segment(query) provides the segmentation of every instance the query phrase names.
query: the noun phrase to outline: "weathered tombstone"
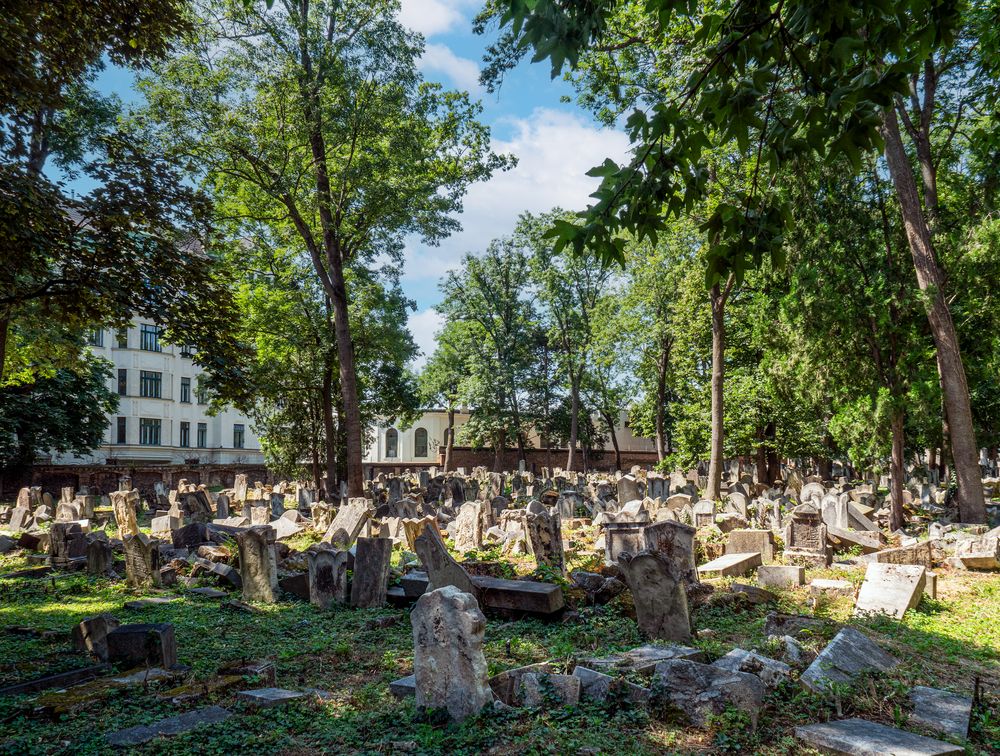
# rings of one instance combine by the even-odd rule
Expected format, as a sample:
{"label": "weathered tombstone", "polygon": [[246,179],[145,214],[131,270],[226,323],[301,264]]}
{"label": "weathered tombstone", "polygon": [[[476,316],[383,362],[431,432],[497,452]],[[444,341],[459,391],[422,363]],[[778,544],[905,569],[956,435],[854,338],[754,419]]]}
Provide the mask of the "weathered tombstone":
{"label": "weathered tombstone", "polygon": [[478,502],[467,502],[462,505],[454,522],[454,547],[457,552],[466,552],[483,548],[483,519],[482,504]]}
{"label": "weathered tombstone", "polygon": [[119,621],[110,615],[104,614],[85,619],[72,629],[73,646],[77,651],[90,654],[103,662],[108,660],[107,634],[120,625]]}
{"label": "weathered tombstone", "polygon": [[[339,508],[322,540],[346,547],[351,545],[358,537],[371,515],[372,508],[367,498],[350,498],[347,503]],[[338,536],[338,531],[344,532]],[[341,540],[336,542],[335,537]]]}
{"label": "weathered tombstone", "polygon": [[801,682],[812,691],[823,693],[833,684],[849,684],[861,673],[867,671],[887,671],[898,665],[899,661],[884,651],[872,640],[855,628],[847,627],[840,631],[816,658],[801,676]]}
{"label": "weathered tombstone", "polygon": [[824,497],[820,503],[822,520],[827,526],[846,530],[849,526],[849,516],[848,507],[849,499],[845,496],[839,496],[831,494]]}
{"label": "weathered tombstone", "polygon": [[385,605],[392,548],[392,540],[388,538],[373,538],[359,537],[357,542],[353,573],[351,584],[351,605],[357,608],[376,608]]}
{"label": "weathered tombstone", "polygon": [[236,501],[245,502],[247,497],[247,476],[244,474],[236,474],[233,487],[234,491],[233,497]]}
{"label": "weathered tombstone", "polygon": [[830,554],[827,544],[827,528],[821,519],[817,509],[812,504],[800,504],[792,510],[791,520],[785,530],[784,536],[785,546],[783,557],[786,562],[799,564],[803,563],[807,566],[828,567],[831,561]]}
{"label": "weathered tombstone", "polygon": [[873,563],[868,565],[864,581],[859,591],[854,611],[855,617],[870,614],[886,614],[900,620],[907,610],[916,607],[924,592],[925,580],[925,570],[924,566],[881,563]]}
{"label": "weathered tombstone", "polygon": [[715,520],[716,505],[714,501],[704,499],[695,503],[693,507],[693,512],[694,526],[698,528],[713,525]]}
{"label": "weathered tombstone", "polygon": [[461,565],[452,558],[433,523],[425,523],[413,540],[414,548],[428,575],[432,589],[451,585],[466,593],[479,596],[470,578]]}
{"label": "weathered tombstone", "polygon": [[774,562],[774,538],[771,530],[761,530],[748,529],[729,531],[725,549],[726,554],[760,552],[763,563]]}
{"label": "weathered tombstone", "polygon": [[128,535],[135,535],[139,533],[136,517],[136,505],[139,499],[138,492],[133,490],[120,491],[110,493],[113,510],[119,533],[119,537],[123,538]]}
{"label": "weathered tombstone", "polygon": [[229,496],[221,492],[216,498],[216,505],[215,516],[219,519],[228,519],[230,516],[230,500]]}
{"label": "weathered tombstone", "polygon": [[694,540],[696,532],[694,527],[675,521],[666,520],[644,527],[642,531],[645,549],[660,554],[673,564],[676,572],[687,585],[699,584],[695,554]]}
{"label": "weathered tombstone", "polygon": [[625,553],[634,554],[644,549],[646,546],[643,534],[646,524],[625,522],[626,523],[609,523],[604,526],[605,546],[605,564],[616,564],[621,554]]}
{"label": "weathered tombstone", "polygon": [[332,602],[345,603],[347,598],[347,574],[349,554],[345,551],[321,549],[307,551],[309,595],[310,604],[326,610]]}
{"label": "weathered tombstone", "polygon": [[173,625],[166,623],[138,624],[120,625],[106,634],[109,661],[114,664],[119,664],[126,669],[139,666],[152,666],[170,669],[176,666],[177,662],[176,644]]}
{"label": "weathered tombstone", "polygon": [[86,546],[87,568],[88,574],[101,576],[109,574],[112,570],[113,564],[113,554],[111,544],[103,539],[93,539]]}
{"label": "weathered tombstone", "polygon": [[144,534],[138,533],[134,535],[125,535],[122,540],[125,554],[126,576],[127,586],[133,590],[148,587],[155,587],[161,585],[159,542],[149,538]]}
{"label": "weathered tombstone", "polygon": [[556,570],[561,574],[564,570],[563,546],[561,532],[561,519],[558,513],[552,513],[544,512],[535,514],[526,512],[524,516],[524,526],[529,552],[535,559],[539,566],[546,566]]}
{"label": "weathered tombstone", "polygon": [[640,630],[646,638],[683,642],[691,640],[691,625],[684,584],[680,575],[672,562],[658,552],[642,551],[634,555],[623,554],[619,558],[619,564],[626,583],[631,591],[635,606],[637,619]]}
{"label": "weathered tombstone", "polygon": [[277,576],[277,568],[274,550],[275,529],[268,525],[252,527],[235,535],[239,550],[240,566],[244,600],[271,603],[276,602]]}
{"label": "weathered tombstone", "polygon": [[638,483],[636,479],[633,475],[629,474],[620,478],[617,482],[617,500],[620,502],[629,502],[640,498],[639,493]]}
{"label": "weathered tombstone", "polygon": [[416,681],[416,705],[418,709],[445,710],[453,720],[459,721],[479,712],[492,701],[493,695],[489,686],[486,661],[482,650],[486,621],[474,596],[449,585],[421,595],[411,613],[414,644],[414,673]]}

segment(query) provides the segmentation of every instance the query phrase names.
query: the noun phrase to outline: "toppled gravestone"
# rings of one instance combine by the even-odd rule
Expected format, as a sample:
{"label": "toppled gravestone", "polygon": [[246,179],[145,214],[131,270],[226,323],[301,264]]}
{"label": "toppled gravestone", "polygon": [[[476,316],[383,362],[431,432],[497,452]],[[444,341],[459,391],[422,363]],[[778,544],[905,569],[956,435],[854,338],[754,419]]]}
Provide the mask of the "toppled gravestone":
{"label": "toppled gravestone", "polygon": [[861,673],[867,671],[887,671],[898,665],[898,660],[881,649],[875,642],[859,631],[850,627],[842,629],[817,657],[801,676],[802,683],[811,690],[818,693],[826,692],[832,684],[849,684]]}
{"label": "toppled gravestone", "polygon": [[580,678],[570,675],[548,673],[542,672],[528,672],[520,677],[520,699],[523,706],[530,708],[537,708],[552,702],[558,705],[571,706],[579,703],[581,691],[581,682]]}
{"label": "toppled gravestone", "polygon": [[176,735],[186,733],[204,724],[218,724],[229,718],[232,714],[227,710],[218,706],[209,706],[157,721],[149,725],[141,725],[110,733],[105,736],[108,743],[113,746],[121,748],[141,745],[158,737]]}
{"label": "toppled gravestone", "polygon": [[486,661],[482,650],[486,621],[473,595],[449,585],[424,594],[418,599],[411,613],[414,644],[414,673],[416,680],[416,704],[419,709],[445,709],[452,720],[459,721],[480,711],[492,701],[493,694],[489,686]]}
{"label": "toppled gravestone", "polygon": [[742,672],[734,672],[714,666],[686,660],[676,659],[659,663],[656,667],[651,690],[651,705],[681,712],[695,726],[702,727],[707,725],[710,718],[722,714],[727,708],[733,708],[748,714],[754,727],[767,690],[764,683],[754,675]]}
{"label": "toppled gravestone", "polygon": [[712,663],[713,666],[733,672],[743,672],[755,675],[768,687],[773,688],[790,678],[791,667],[786,663],[765,657],[754,652],[738,648],[734,648],[724,656]]}
{"label": "toppled gravestone", "polygon": [[954,693],[924,686],[915,686],[910,692],[910,700],[914,707],[909,720],[952,737],[964,739],[968,736],[973,701],[971,698]]}
{"label": "toppled gravestone", "polygon": [[586,701],[603,702],[614,696],[619,696],[630,703],[642,705],[648,703],[650,693],[649,689],[628,681],[605,674],[577,664],[572,675],[580,679],[580,699]]}
{"label": "toppled gravestone", "polygon": [[107,634],[121,625],[116,618],[107,615],[99,615],[95,617],[85,619],[72,629],[72,638],[74,649],[80,652],[89,653],[101,661],[108,661],[108,653]]}
{"label": "toppled gravestone", "polygon": [[916,756],[951,756],[965,753],[965,748],[861,719],[848,719],[796,727],[795,734],[797,739],[823,752],[853,756],[869,756],[873,754]]}
{"label": "toppled gravestone", "polygon": [[120,625],[106,634],[108,661],[126,668],[141,666],[159,667],[169,669],[177,665],[176,643],[172,624],[167,623],[139,624]]}
{"label": "toppled gravestone", "polygon": [[868,566],[864,581],[858,593],[854,613],[856,617],[871,614],[886,614],[900,620],[908,609],[915,608],[920,601],[923,594],[926,580],[924,567],[919,565],[883,563],[873,563]]}

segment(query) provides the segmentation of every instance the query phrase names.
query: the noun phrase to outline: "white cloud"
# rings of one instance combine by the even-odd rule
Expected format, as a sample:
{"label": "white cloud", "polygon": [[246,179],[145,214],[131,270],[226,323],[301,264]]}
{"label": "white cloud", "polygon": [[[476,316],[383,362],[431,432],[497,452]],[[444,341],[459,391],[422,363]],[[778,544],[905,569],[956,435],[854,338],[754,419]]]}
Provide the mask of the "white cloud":
{"label": "white cloud", "polygon": [[458,9],[463,3],[452,0],[402,0],[399,18],[401,23],[405,26],[428,37],[448,32],[456,28],[464,22],[464,14]]}
{"label": "white cloud", "polygon": [[457,56],[450,48],[442,44],[428,44],[418,64],[423,73],[433,73],[444,74],[456,87],[474,94],[480,94],[482,90],[479,81],[479,66],[475,61]]}
{"label": "white cloud", "polygon": [[589,169],[601,163],[608,157],[620,161],[627,156],[628,140],[624,133],[599,127],[580,115],[547,108],[538,108],[529,117],[506,120],[504,124],[512,127],[512,136],[505,140],[493,139],[494,152],[515,154],[520,161],[513,170],[494,175],[490,181],[472,186],[464,200],[464,210],[460,218],[464,230],[444,240],[438,248],[416,243],[407,246],[403,282],[411,295],[425,300],[429,288],[434,287],[444,273],[457,267],[463,253],[482,251],[491,240],[510,233],[518,216],[524,211],[543,212],[557,206],[570,210],[581,210],[590,203],[589,195],[597,188],[600,180],[585,175]]}
{"label": "white cloud", "polygon": [[408,327],[414,339],[422,354],[415,359],[413,364],[415,369],[420,369],[435,350],[436,342],[436,334],[443,325],[443,318],[436,310],[429,308],[410,314],[408,321]]}

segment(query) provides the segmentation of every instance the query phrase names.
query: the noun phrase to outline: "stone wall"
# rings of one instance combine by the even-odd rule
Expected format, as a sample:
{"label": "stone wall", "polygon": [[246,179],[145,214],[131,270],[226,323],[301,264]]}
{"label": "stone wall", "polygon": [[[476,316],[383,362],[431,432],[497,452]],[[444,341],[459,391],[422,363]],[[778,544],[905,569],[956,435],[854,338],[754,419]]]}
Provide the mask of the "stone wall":
{"label": "stone wall", "polygon": [[273,482],[265,466],[261,465],[164,465],[150,466],[108,465],[37,465],[16,476],[4,476],[0,481],[0,501],[14,497],[21,486],[40,486],[46,491],[57,494],[62,486],[72,486],[77,489],[83,486],[95,488],[102,493],[118,490],[118,480],[124,476],[130,476],[134,487],[144,493],[152,491],[156,482],[162,482],[169,487],[175,487],[180,479],[187,479],[188,483],[232,487],[236,473],[245,473],[251,485],[254,481]]}
{"label": "stone wall", "polygon": [[[452,469],[463,467],[468,471],[480,465],[491,470],[495,461],[493,449],[473,449],[469,447],[462,446],[453,448]],[[539,474],[543,467],[562,467],[566,463],[567,450],[562,448],[542,449],[532,448],[526,450],[526,469]],[[365,463],[366,477],[371,467],[376,472],[401,472],[405,469],[414,470],[426,469],[432,466],[442,467],[444,462],[444,450],[441,446],[437,460],[429,460],[426,464],[412,463]],[[588,469],[595,471],[612,471],[616,468],[614,450],[609,450],[590,452],[587,459]],[[656,452],[622,452],[622,469],[627,472],[634,464],[649,469],[657,463]],[[509,448],[503,455],[502,470],[518,470],[518,450]],[[578,469],[583,470],[583,454],[578,450],[576,457]]]}

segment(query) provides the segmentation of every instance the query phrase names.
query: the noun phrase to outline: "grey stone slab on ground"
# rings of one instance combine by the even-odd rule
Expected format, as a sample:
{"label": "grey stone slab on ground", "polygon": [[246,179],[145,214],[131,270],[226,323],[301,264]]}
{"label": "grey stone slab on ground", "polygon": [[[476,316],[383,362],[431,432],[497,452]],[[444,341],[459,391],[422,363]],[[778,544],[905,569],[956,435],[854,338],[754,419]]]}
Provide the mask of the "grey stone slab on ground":
{"label": "grey stone slab on ground", "polygon": [[817,657],[801,676],[802,683],[815,692],[824,692],[831,683],[849,683],[860,673],[867,670],[886,671],[898,665],[898,660],[880,648],[878,644],[856,629],[848,627],[841,630]]}
{"label": "grey stone slab on ground", "polygon": [[735,648],[711,664],[716,667],[734,672],[743,672],[755,675],[769,687],[775,687],[790,678],[791,667],[786,663],[763,656],[754,652],[738,648]]}
{"label": "grey stone slab on ground", "polygon": [[702,651],[695,648],[677,645],[655,644],[647,644],[628,651],[603,657],[592,657],[579,660],[581,664],[599,671],[604,670],[634,671],[643,674],[650,675],[657,664],[663,661],[674,659],[684,659],[694,661],[703,662],[705,658]]}
{"label": "grey stone slab on ground", "polygon": [[242,691],[237,694],[237,700],[257,708],[270,708],[282,705],[296,699],[304,697],[305,693],[279,688],[270,687],[252,690]]}
{"label": "grey stone slab on ground", "polygon": [[520,698],[523,706],[530,708],[537,708],[547,704],[551,700],[565,706],[571,706],[579,703],[581,691],[581,678],[572,675],[556,674],[541,672],[529,672],[520,677]]}
{"label": "grey stone slab on ground", "polygon": [[954,737],[967,738],[973,702],[971,698],[951,692],[923,686],[915,686],[910,692],[910,699],[914,708],[909,720]]}
{"label": "grey stone slab on ground", "polygon": [[389,685],[390,693],[397,698],[400,699],[410,696],[415,696],[416,692],[416,679],[415,675],[410,675],[403,678],[393,681]]}
{"label": "grey stone slab on ground", "polygon": [[925,586],[925,567],[918,565],[883,563],[871,563],[867,568],[865,578],[857,597],[854,614],[860,616],[871,614],[886,614],[900,620],[907,610],[915,607],[920,602]]}
{"label": "grey stone slab on ground", "polygon": [[157,597],[146,598],[128,601],[124,605],[124,609],[135,610],[141,610],[169,604],[176,602],[177,598]]}
{"label": "grey stone slab on ground", "polygon": [[722,556],[698,567],[698,573],[703,576],[717,573],[721,576],[742,576],[762,565],[761,553],[757,552],[752,553],[733,553]]}
{"label": "grey stone slab on ground", "polygon": [[111,746],[124,747],[141,745],[159,736],[172,736],[188,732],[201,725],[208,724],[218,724],[232,716],[231,712],[219,706],[212,706],[195,710],[161,720],[152,724],[133,727],[107,734],[106,739]]}
{"label": "grey stone slab on ground", "polygon": [[767,588],[775,588],[796,587],[804,585],[805,579],[805,568],[801,566],[789,565],[761,565],[757,570],[756,576],[758,585]]}
{"label": "grey stone slab on ground", "polygon": [[860,719],[849,719],[795,727],[795,735],[797,739],[823,752],[848,756],[948,756],[966,753],[963,747]]}
{"label": "grey stone slab on ground", "polygon": [[746,713],[755,726],[766,692],[766,687],[758,677],[749,673],[733,672],[711,665],[676,659],[657,663],[653,680],[651,702],[664,703],[683,712],[694,725],[700,727],[707,725],[711,717],[720,715],[730,707]]}
{"label": "grey stone slab on ground", "polygon": [[573,675],[581,680],[580,699],[588,701],[603,702],[615,693],[631,703],[643,704],[647,703],[650,695],[649,689],[580,665],[574,668]]}

